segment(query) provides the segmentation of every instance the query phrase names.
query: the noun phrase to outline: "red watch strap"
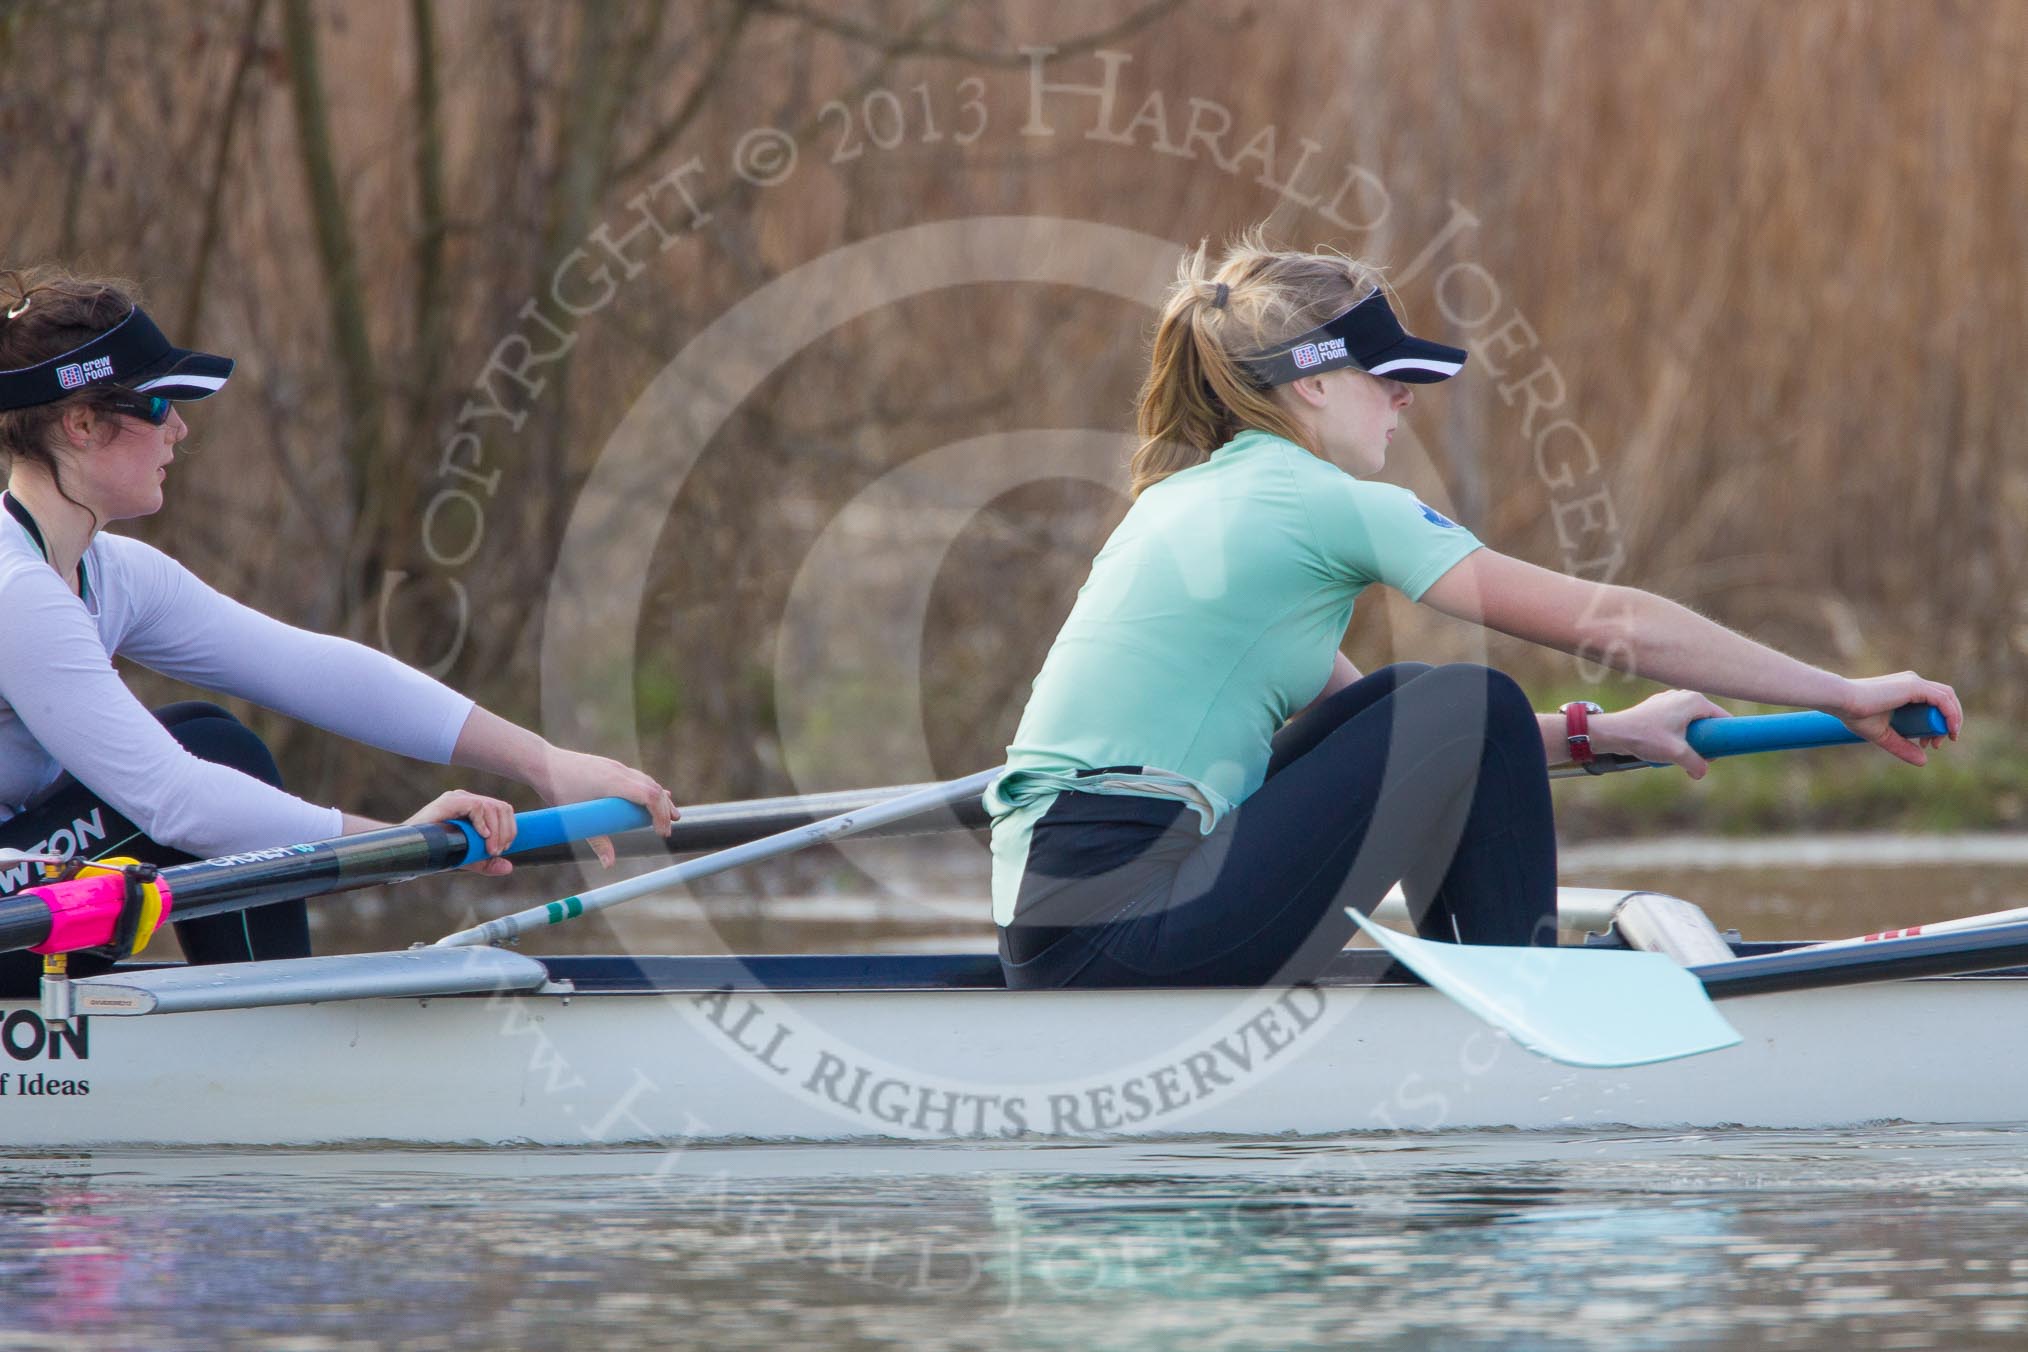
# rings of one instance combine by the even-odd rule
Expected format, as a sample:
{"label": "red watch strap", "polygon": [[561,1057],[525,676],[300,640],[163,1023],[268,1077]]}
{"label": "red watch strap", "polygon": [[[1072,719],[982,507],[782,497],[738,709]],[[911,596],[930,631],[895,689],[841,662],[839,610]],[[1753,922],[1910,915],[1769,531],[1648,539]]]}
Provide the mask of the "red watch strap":
{"label": "red watch strap", "polygon": [[1589,709],[1582,703],[1572,703],[1565,706],[1563,710],[1566,722],[1566,737],[1572,763],[1582,766],[1589,763],[1595,758],[1588,730]]}

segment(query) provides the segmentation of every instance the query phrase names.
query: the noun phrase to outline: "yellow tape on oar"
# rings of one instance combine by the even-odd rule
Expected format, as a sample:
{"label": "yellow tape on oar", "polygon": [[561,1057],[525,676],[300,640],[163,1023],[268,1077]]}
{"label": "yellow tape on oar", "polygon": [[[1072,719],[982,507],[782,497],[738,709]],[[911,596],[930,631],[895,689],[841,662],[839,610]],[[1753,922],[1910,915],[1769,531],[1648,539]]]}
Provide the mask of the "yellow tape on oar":
{"label": "yellow tape on oar", "polygon": [[154,868],[130,857],[109,857],[82,863],[77,876],[97,874],[122,876],[125,880],[128,902],[116,927],[111,946],[113,958],[122,959],[140,953],[148,946],[163,920],[166,910],[163,890]]}

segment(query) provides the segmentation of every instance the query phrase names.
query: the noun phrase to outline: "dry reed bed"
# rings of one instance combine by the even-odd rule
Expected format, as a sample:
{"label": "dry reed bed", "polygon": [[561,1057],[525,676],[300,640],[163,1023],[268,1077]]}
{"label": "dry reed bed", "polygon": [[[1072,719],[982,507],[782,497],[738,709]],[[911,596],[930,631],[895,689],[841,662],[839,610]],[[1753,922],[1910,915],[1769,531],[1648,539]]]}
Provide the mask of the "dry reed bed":
{"label": "dry reed bed", "polygon": [[[565,521],[601,445],[649,380],[708,324],[778,275],[839,245],[924,221],[1003,213],[1101,220],[1181,243],[1272,215],[1289,239],[1334,242],[1403,267],[1463,209],[1475,216],[1402,291],[1421,326],[1483,342],[1492,329],[1444,312],[1443,270],[1475,264],[1540,340],[1525,359],[1486,351],[1472,377],[1424,394],[1406,477],[1458,505],[1490,542],[1549,564],[1584,555],[1559,540],[1556,509],[1587,493],[1609,495],[1622,580],[1661,589],[1813,658],[1860,670],[1916,665],[1957,681],[1983,711],[2028,712],[2028,480],[2022,100],[2028,8],[1969,4],[1422,3],[1185,5],[1099,44],[1126,53],[1120,120],[1159,90],[1179,134],[1192,97],[1223,104],[1242,137],[1274,123],[1288,164],[1298,135],[1373,172],[1390,206],[1375,228],[1349,231],[1212,162],[1085,138],[1090,100],[1053,102],[1054,136],[1024,138],[1025,68],[867,38],[908,33],[917,7],[871,3],[825,11],[867,32],[843,35],[786,5],[232,3],[121,5],[118,22],[73,23],[78,7],[29,2],[0,11],[7,263],[55,257],[144,277],[156,311],[244,362],[233,396],[195,418],[206,452],[180,473],[174,510],[140,529],[254,604],[381,642],[381,592],[404,572],[386,641],[426,658],[460,629],[449,582],[465,589],[470,622],[449,679],[487,702],[533,717],[542,601]],[[846,681],[808,696],[775,688],[779,630],[799,564],[833,516],[884,473],[954,439],[1033,427],[1127,428],[1148,312],[1124,302],[1046,287],[932,293],[823,334],[747,399],[688,477],[653,556],[613,564],[651,570],[636,672],[611,672],[612,708],[632,687],[645,751],[694,800],[779,786],[783,733],[845,736],[876,779],[888,745],[864,727],[880,700]],[[952,772],[989,762],[1119,500],[1093,487],[1046,481],[1003,495],[979,515],[940,568],[927,623],[923,719],[894,733]],[[720,164],[743,130],[765,123],[802,133],[797,174],[765,192],[712,173],[697,181],[713,218],[584,319],[519,427],[483,420],[485,535],[469,559],[447,569],[424,546],[443,444],[491,350],[571,247],[693,153]],[[968,77],[980,80],[990,125],[974,145],[920,139],[837,166],[820,106],[841,92],[926,86],[948,122]],[[1144,7],[937,5],[911,41],[998,52],[1100,32]],[[1548,686],[1571,680],[1569,664],[1478,641],[1397,606],[1371,606],[1353,639],[1362,662],[1408,652],[1486,652]],[[394,810],[430,777],[287,733],[286,762],[305,791]],[[1547,361],[1600,466],[1578,487],[1545,484],[1516,380]],[[876,672],[895,639],[870,605],[856,669]],[[1054,67],[1050,79],[1093,81],[1102,67],[1088,54]]]}

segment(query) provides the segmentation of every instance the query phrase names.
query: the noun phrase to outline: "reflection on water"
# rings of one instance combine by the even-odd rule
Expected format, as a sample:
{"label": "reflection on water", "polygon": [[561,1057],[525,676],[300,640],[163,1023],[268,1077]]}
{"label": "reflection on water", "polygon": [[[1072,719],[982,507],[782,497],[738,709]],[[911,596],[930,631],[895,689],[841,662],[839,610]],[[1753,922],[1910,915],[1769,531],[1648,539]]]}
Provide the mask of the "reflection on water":
{"label": "reflection on water", "polygon": [[308,1349],[400,1343],[414,1347],[723,1345],[991,1347],[1246,1347],[1324,1344],[1652,1347],[1719,1343],[1947,1347],[2018,1345],[2028,1318],[2028,1134],[1994,1130],[1879,1128],[1847,1132],[1554,1137],[1513,1134],[1148,1146],[693,1150],[683,1153],[170,1153],[0,1159],[0,1346],[206,1347],[225,1341]]}

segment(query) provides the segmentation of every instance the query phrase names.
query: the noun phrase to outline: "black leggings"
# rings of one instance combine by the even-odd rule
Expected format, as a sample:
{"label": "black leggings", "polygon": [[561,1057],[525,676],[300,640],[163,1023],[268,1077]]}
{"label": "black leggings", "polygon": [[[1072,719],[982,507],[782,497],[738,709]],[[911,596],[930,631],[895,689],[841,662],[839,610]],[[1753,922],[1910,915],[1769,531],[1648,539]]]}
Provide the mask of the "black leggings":
{"label": "black leggings", "polygon": [[[193,857],[149,839],[133,823],[72,777],[65,774],[27,811],[0,823],[0,846],[91,858],[122,856],[165,866],[189,862]],[[200,964],[307,956],[310,950],[306,904],[298,900],[176,924],[176,936],[190,962]],[[155,716],[187,751],[209,762],[225,765],[280,788],[282,778],[271,753],[256,734],[228,711],[212,703],[191,700],[156,709]],[[33,992],[40,977],[40,956],[22,953],[0,956],[0,993]],[[81,957],[71,960],[72,975],[86,975],[107,969],[103,961]],[[0,883],[0,892],[17,892],[27,872],[11,869]]]}
{"label": "black leggings", "polygon": [[1206,837],[1193,810],[1162,799],[1068,792],[1036,823],[1013,924],[1001,931],[1001,959],[1009,987],[1025,988],[1282,984],[1317,976],[1355,932],[1345,907],[1369,914],[1399,879],[1419,933],[1427,938],[1504,946],[1555,943],[1555,838],[1543,747],[1533,708],[1511,678],[1480,666],[1403,663],[1374,672],[1330,697],[1277,734],[1265,783]]}

